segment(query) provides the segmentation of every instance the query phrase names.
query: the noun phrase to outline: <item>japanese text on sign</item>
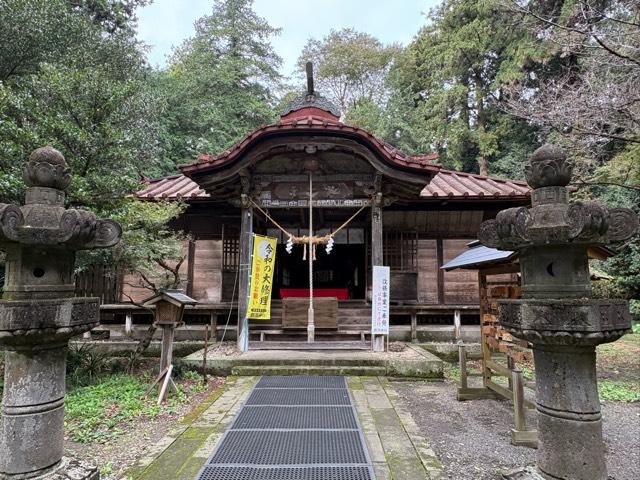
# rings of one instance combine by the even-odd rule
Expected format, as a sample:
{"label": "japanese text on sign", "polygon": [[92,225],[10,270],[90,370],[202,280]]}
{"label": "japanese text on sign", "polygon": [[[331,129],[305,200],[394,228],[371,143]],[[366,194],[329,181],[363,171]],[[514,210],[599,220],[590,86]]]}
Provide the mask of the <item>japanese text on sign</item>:
{"label": "japanese text on sign", "polygon": [[372,335],[389,335],[389,314],[390,292],[390,268],[383,266],[373,266],[373,275],[372,298],[373,302],[372,309]]}
{"label": "japanese text on sign", "polygon": [[275,238],[256,235],[254,237],[251,277],[247,318],[269,320],[270,316],[271,293],[272,291],[275,262],[276,245],[277,239]]}

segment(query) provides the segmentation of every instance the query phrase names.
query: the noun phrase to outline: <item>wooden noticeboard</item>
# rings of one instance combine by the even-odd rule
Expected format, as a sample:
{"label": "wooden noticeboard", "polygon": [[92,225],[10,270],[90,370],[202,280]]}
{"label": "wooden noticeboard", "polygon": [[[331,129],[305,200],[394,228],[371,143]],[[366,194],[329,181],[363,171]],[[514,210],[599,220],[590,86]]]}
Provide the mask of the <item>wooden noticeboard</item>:
{"label": "wooden noticeboard", "polygon": [[[290,297],[282,300],[283,311],[282,318],[282,325],[284,329],[299,329],[306,328],[308,323],[308,318],[309,298],[302,298]],[[337,329],[338,307],[338,300],[334,297],[322,297],[313,299],[314,309],[314,320],[315,328]]]}

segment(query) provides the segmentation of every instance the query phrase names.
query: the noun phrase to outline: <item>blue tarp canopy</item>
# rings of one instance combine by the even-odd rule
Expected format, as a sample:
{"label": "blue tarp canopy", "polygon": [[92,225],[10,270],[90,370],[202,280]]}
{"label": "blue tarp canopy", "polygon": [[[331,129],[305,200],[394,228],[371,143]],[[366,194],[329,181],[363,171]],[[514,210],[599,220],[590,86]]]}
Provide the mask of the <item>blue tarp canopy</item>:
{"label": "blue tarp canopy", "polygon": [[506,251],[488,247],[481,245],[478,240],[468,243],[469,250],[462,253],[442,266],[441,268],[446,271],[458,268],[475,268],[497,263],[505,263],[517,257],[517,253],[513,251]]}

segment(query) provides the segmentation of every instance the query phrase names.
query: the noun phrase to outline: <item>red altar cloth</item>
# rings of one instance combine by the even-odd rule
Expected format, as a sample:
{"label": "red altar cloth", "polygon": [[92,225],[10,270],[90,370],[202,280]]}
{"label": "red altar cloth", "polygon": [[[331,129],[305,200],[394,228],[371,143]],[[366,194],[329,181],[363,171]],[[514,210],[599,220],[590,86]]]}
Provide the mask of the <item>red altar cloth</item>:
{"label": "red altar cloth", "polygon": [[[313,293],[313,297],[334,297],[340,300],[349,300],[349,291],[345,288],[314,288]],[[294,297],[300,298],[301,297],[309,297],[309,289],[305,288],[280,288],[280,295],[281,299],[285,298]]]}

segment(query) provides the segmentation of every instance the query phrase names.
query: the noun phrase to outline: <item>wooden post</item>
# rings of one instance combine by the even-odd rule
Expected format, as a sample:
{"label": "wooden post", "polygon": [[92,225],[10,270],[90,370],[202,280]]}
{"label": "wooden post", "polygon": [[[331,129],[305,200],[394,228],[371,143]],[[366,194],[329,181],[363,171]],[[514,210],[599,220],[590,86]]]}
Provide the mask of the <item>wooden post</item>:
{"label": "wooden post", "polygon": [[511,382],[513,386],[514,427],[511,432],[512,437],[511,442],[513,445],[526,446],[532,448],[537,448],[538,442],[537,430],[527,430],[525,412],[524,383],[522,373],[519,369],[515,368],[512,371]]}
{"label": "wooden post", "polygon": [[248,299],[250,282],[251,266],[251,253],[253,237],[253,209],[247,196],[243,194],[243,203],[241,211],[241,223],[239,257],[239,263],[238,267],[239,271],[238,319],[237,338],[237,343],[238,349],[242,352],[248,351],[249,338],[247,312],[248,312]]}
{"label": "wooden post", "polygon": [[209,330],[209,326],[207,325],[206,324],[205,329],[204,345],[203,358],[203,363],[202,367],[203,373],[203,384],[206,385],[207,383],[207,372],[206,370],[207,366],[206,364],[207,360],[208,346]]}
{"label": "wooden post", "polygon": [[437,282],[437,292],[438,304],[445,304],[444,278],[444,270],[440,267],[442,267],[444,263],[443,246],[443,242],[442,238],[436,238],[436,252],[437,270],[436,274]]}
{"label": "wooden post", "polygon": [[480,320],[481,346],[482,350],[482,362],[483,386],[487,387],[491,379],[491,373],[487,366],[491,359],[491,353],[486,338],[484,330],[485,322],[485,314],[487,314],[488,307],[487,276],[481,269],[478,273],[479,294]]}
{"label": "wooden post", "polygon": [[526,425],[523,400],[524,398],[524,392],[522,378],[522,372],[518,369],[514,369],[512,372],[513,394],[514,416],[515,429],[519,431],[526,430]]}
{"label": "wooden post", "polygon": [[314,342],[315,336],[315,322],[313,296],[313,276],[314,246],[312,241],[313,233],[313,175],[311,171],[309,173],[309,220],[308,243],[308,263],[309,285],[309,299],[307,331],[308,337],[307,341],[310,343]]}
{"label": "wooden post", "polygon": [[217,343],[217,313],[211,310],[210,317],[211,336],[213,343]]}
{"label": "wooden post", "polygon": [[125,333],[127,336],[131,336],[133,328],[132,315],[131,313],[126,313],[125,320]]}
{"label": "wooden post", "polygon": [[188,243],[187,269],[187,283],[186,294],[189,296],[193,296],[194,277],[195,271],[195,259],[196,243],[194,239],[190,239]]}
{"label": "wooden post", "polygon": [[513,391],[514,389],[513,376],[513,372],[518,369],[516,369],[516,366],[513,357],[507,354],[507,367],[512,373],[512,375],[508,377],[508,385],[509,389]]}
{"label": "wooden post", "polygon": [[413,311],[411,314],[411,339],[412,343],[416,343],[418,341],[417,336],[417,312]]}
{"label": "wooden post", "polygon": [[166,398],[168,386],[170,385],[173,366],[169,365],[164,376],[164,379],[160,391],[157,403],[159,407]]}
{"label": "wooden post", "polygon": [[459,356],[460,381],[460,389],[468,389],[467,371],[467,367],[466,350],[464,344],[460,343],[458,346]]}
{"label": "wooden post", "polygon": [[161,355],[160,370],[161,372],[168,368],[172,362],[172,352],[174,336],[175,329],[175,325],[161,324],[162,332],[162,346]]}
{"label": "wooden post", "polygon": [[461,332],[461,314],[460,310],[454,310],[454,341],[457,341],[456,342],[460,340]]}
{"label": "wooden post", "polygon": [[[384,262],[383,249],[383,228],[382,205],[382,201],[381,194],[379,193],[372,199],[371,212],[371,262],[372,266],[382,266]],[[384,352],[384,335],[372,335],[373,352]]]}

